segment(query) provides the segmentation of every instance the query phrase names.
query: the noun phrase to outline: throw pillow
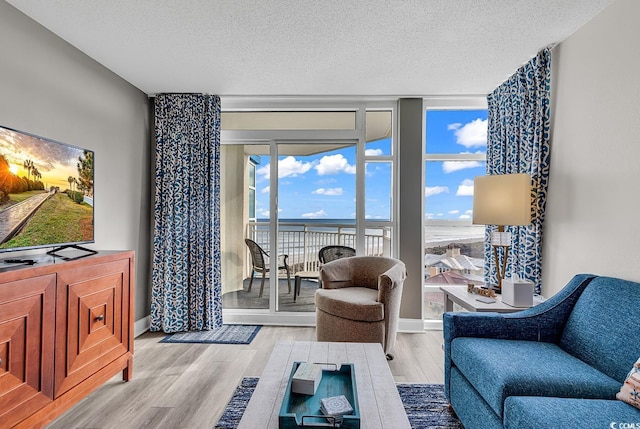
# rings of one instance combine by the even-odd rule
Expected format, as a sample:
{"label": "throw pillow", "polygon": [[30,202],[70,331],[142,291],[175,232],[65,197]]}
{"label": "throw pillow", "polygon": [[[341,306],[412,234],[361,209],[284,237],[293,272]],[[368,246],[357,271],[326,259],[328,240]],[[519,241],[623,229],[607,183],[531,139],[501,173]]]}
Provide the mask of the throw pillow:
{"label": "throw pillow", "polygon": [[617,399],[621,400],[635,407],[640,409],[640,360],[639,358],[629,373],[623,385],[620,390],[616,395]]}

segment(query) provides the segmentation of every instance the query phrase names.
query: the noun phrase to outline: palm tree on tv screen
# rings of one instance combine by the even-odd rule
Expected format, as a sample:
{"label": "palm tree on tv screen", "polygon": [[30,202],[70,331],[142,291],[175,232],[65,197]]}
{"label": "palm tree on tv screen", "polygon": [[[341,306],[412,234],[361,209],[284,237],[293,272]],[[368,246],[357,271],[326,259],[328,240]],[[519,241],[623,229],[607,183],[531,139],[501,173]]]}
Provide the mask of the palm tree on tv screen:
{"label": "palm tree on tv screen", "polygon": [[93,192],[93,152],[84,150],[83,155],[78,158],[79,162],[78,161],[77,166],[79,177],[78,183],[79,189],[86,193],[87,195],[92,196]]}
{"label": "palm tree on tv screen", "polygon": [[35,167],[33,161],[29,159],[28,159],[24,161],[23,166],[27,171],[28,175],[27,179],[30,180],[31,173],[32,171]]}

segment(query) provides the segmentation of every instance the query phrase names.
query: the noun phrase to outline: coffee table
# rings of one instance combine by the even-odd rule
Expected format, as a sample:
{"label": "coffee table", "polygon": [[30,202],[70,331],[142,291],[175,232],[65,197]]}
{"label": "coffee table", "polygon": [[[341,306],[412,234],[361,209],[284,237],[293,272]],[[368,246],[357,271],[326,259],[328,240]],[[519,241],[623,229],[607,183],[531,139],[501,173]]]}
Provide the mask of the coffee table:
{"label": "coffee table", "polygon": [[376,343],[281,342],[278,342],[274,348],[240,422],[238,428],[243,429],[268,428],[277,429],[279,412],[293,363],[299,361],[340,363],[354,363],[355,374],[361,418],[361,429],[391,428],[396,429],[411,428],[381,345]]}
{"label": "coffee table", "polygon": [[[526,307],[514,307],[502,302],[502,297],[498,294],[494,303],[484,303],[477,300],[481,295],[469,293],[466,286],[441,286],[440,289],[444,294],[444,298],[445,312],[453,311],[453,304],[455,303],[467,310],[473,312],[489,312],[510,313],[526,309]],[[541,295],[534,295],[533,304],[534,306],[546,300]]]}

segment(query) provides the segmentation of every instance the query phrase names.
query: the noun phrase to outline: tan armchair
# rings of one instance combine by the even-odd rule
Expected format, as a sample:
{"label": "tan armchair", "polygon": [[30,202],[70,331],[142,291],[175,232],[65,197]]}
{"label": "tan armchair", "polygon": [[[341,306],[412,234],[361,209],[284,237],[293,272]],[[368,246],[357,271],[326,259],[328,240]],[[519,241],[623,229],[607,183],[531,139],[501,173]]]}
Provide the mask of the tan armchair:
{"label": "tan armchair", "polygon": [[403,284],[406,274],[405,264],[399,260],[385,257],[363,256],[357,256],[336,260],[323,265],[320,270],[321,288],[315,292],[317,340],[333,342],[377,342],[381,344],[388,359],[393,359],[392,351],[395,344]]}

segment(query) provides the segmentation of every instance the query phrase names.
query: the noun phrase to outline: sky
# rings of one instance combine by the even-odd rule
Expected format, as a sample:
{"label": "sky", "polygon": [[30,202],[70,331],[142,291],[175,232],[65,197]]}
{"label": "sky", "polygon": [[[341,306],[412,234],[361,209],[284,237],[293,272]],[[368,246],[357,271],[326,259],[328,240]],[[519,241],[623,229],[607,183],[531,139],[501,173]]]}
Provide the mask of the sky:
{"label": "sky", "polygon": [[78,157],[84,153],[81,149],[5,128],[0,127],[0,153],[9,162],[11,172],[20,177],[28,177],[32,179],[24,167],[24,161],[31,160],[42,176],[41,180],[47,189],[51,186],[58,186],[63,190],[69,187],[68,176],[78,177],[77,163]]}
{"label": "sky", "polygon": [[[426,165],[425,194],[425,218],[435,220],[471,220],[473,203],[473,181],[474,177],[486,174],[486,166],[484,162],[478,161],[427,161]],[[487,110],[429,110],[426,114],[426,140],[427,154],[447,154],[476,153],[486,154],[487,130]]]}
{"label": "sky", "polygon": [[[356,157],[355,146],[309,156],[279,156],[279,190],[278,215],[280,219],[355,219]],[[425,191],[425,218],[439,220],[471,220],[473,177],[485,174],[485,163],[476,161],[457,162],[445,161],[429,161],[426,166]],[[426,114],[426,141],[427,153],[440,154],[486,153],[487,110],[457,110],[435,111],[429,110]],[[367,159],[365,181],[365,217],[369,220],[389,220],[391,207],[391,164],[381,159],[376,162],[376,156],[391,155],[390,138],[366,143],[366,153]],[[268,157],[263,157],[256,169],[256,218],[261,219],[269,218],[269,182],[270,168]]]}

